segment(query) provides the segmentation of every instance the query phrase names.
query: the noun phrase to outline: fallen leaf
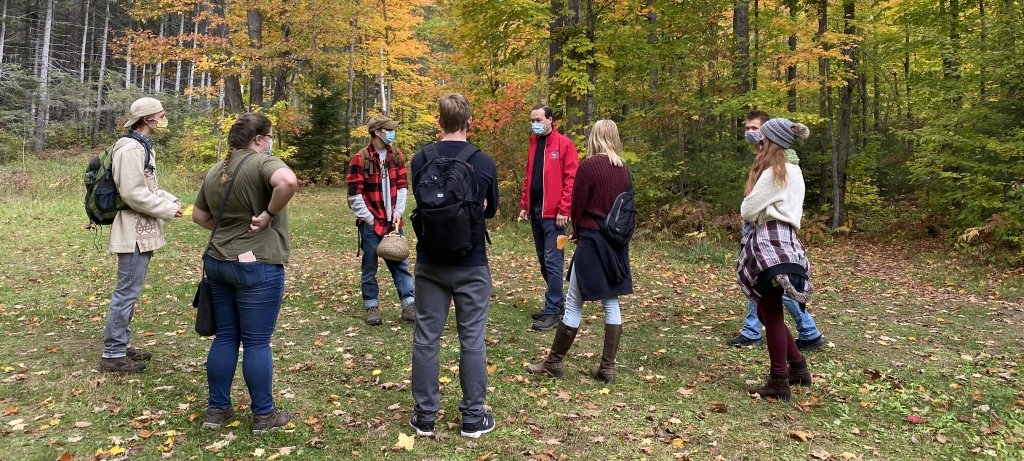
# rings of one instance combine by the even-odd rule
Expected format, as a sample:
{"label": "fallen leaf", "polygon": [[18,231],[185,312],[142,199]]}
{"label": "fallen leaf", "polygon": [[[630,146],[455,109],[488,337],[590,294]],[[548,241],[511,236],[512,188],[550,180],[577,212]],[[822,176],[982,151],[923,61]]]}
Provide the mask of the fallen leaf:
{"label": "fallen leaf", "polygon": [[816,450],[812,450],[810,454],[815,459],[827,460],[831,458],[831,454],[823,449],[818,449]]}
{"label": "fallen leaf", "polygon": [[923,424],[927,422],[927,418],[924,418],[918,415],[908,415],[905,419],[912,424]]}
{"label": "fallen leaf", "polygon": [[88,427],[92,425],[92,423],[85,421],[78,421],[74,423],[74,427],[79,428],[84,428]]}
{"label": "fallen leaf", "polygon": [[399,433],[397,442],[394,446],[395,449],[398,450],[413,451],[415,442],[415,437],[407,435],[403,433]]}
{"label": "fallen leaf", "polygon": [[70,452],[65,452],[56,460],[59,461],[73,461],[74,457],[72,453]]}
{"label": "fallen leaf", "polygon": [[948,443],[949,439],[945,436],[942,434],[936,434],[936,439],[939,443],[944,444]]}
{"label": "fallen leaf", "polygon": [[15,406],[11,406],[6,408],[3,410],[3,416],[9,416],[18,413],[19,409],[19,407]]}
{"label": "fallen leaf", "polygon": [[788,432],[789,437],[802,442],[808,442],[813,438],[813,434],[805,431],[796,430],[792,430]]}

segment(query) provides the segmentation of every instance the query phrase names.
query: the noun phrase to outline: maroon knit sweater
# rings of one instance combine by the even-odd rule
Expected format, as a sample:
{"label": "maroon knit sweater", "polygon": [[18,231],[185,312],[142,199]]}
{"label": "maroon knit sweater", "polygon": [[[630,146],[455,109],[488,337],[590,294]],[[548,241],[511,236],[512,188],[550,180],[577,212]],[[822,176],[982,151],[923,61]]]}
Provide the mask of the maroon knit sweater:
{"label": "maroon knit sweater", "polygon": [[628,190],[629,182],[627,167],[616,167],[611,165],[607,157],[602,155],[596,155],[585,159],[579,163],[572,195],[570,212],[575,231],[582,229],[600,230],[599,222],[603,222],[615,199],[619,194]]}

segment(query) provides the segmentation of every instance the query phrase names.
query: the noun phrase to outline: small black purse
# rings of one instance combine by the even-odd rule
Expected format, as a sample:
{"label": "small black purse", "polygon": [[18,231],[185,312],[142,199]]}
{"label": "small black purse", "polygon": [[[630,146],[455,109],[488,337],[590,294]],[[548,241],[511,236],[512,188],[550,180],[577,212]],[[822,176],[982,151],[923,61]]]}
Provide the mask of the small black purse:
{"label": "small black purse", "polygon": [[[203,272],[191,305],[196,309],[195,318],[195,330],[198,335],[206,337],[216,335],[217,328],[210,285],[205,272],[205,261]],[[252,155],[249,155],[242,159],[234,171],[224,195],[220,209],[215,219],[214,225],[204,253],[204,257],[207,252],[218,227],[236,178],[241,168]]]}

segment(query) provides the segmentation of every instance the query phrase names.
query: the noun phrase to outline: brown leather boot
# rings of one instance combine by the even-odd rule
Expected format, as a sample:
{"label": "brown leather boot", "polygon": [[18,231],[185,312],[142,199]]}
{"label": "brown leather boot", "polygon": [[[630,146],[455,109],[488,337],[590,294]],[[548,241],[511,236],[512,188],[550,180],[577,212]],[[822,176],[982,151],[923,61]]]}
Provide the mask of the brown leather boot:
{"label": "brown leather boot", "polygon": [[798,361],[791,361],[789,364],[788,379],[789,385],[795,385],[812,386],[812,376],[808,370],[806,358],[802,358]]}
{"label": "brown leather boot", "polygon": [[571,328],[559,321],[556,331],[551,349],[546,359],[540,363],[528,365],[527,368],[530,373],[535,374],[546,374],[560,379],[564,374],[563,359],[573,343],[578,332],[578,328]]}
{"label": "brown leather boot", "polygon": [[596,367],[592,368],[590,375],[595,379],[611,384],[615,382],[616,375],[615,370],[615,360],[619,346],[622,329],[622,325],[605,324],[603,352],[600,365]]}
{"label": "brown leather boot", "polygon": [[765,385],[761,387],[756,387],[748,389],[748,394],[758,394],[765,399],[779,399],[784,401],[788,401],[791,395],[791,391],[789,383],[789,378],[787,374],[781,374],[769,373]]}

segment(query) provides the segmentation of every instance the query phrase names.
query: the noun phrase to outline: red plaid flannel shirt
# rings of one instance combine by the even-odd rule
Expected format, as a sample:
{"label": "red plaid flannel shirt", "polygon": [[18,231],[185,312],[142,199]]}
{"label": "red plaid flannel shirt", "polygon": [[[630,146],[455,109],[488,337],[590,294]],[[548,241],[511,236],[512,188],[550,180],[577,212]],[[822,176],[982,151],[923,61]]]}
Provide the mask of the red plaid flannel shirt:
{"label": "red plaid flannel shirt", "polygon": [[[368,209],[374,218],[374,230],[377,235],[385,235],[391,230],[388,225],[391,220],[386,214],[381,183],[380,158],[371,143],[365,148],[369,153],[370,165],[369,172],[364,169],[362,156],[359,152],[351,158],[347,175],[348,196],[361,195]],[[398,189],[408,188],[407,171],[403,155],[398,149],[391,146],[387,146],[388,153],[385,165],[388,171],[390,182],[390,190],[391,202],[393,212],[397,202]]]}

